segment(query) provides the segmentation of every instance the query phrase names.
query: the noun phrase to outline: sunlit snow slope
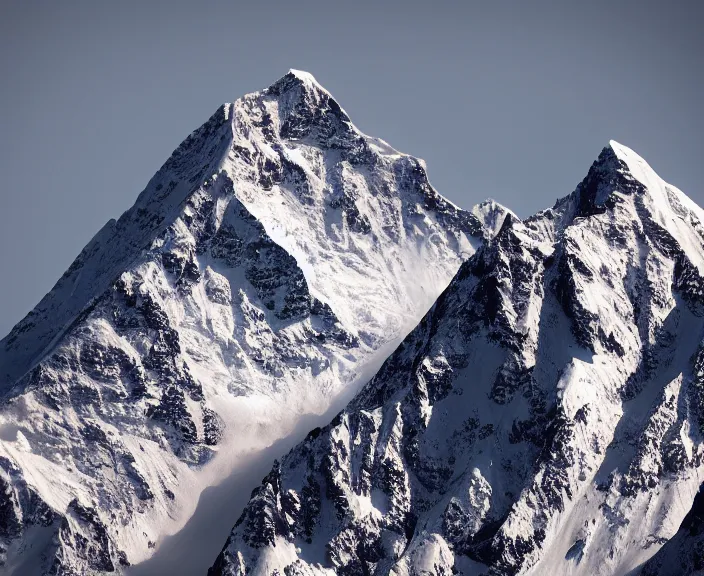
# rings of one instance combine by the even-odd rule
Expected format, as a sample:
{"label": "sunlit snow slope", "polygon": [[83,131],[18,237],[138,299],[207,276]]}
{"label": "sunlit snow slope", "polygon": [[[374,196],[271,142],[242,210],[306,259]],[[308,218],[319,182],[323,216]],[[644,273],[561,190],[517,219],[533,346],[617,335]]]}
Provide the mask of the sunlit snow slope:
{"label": "sunlit snow slope", "polygon": [[478,207],[474,213],[462,211],[438,195],[429,185],[423,163],[359,132],[339,105],[309,74],[292,71],[269,88],[223,106],[176,150],[140,195],[134,207],[101,230],[37,307],[0,343],[0,571],[18,574],[89,574],[120,571],[151,556],[163,535],[176,531],[191,515],[202,489],[225,478],[241,460],[287,435],[304,413],[321,413],[359,377],[383,345],[403,337],[421,318],[458,269],[496,226],[494,210]]}
{"label": "sunlit snow slope", "polygon": [[462,267],[427,315],[347,408],[326,427],[311,431],[306,440],[277,463],[255,492],[210,572],[211,576],[255,574],[500,575],[618,576],[636,573],[683,526],[667,553],[648,564],[645,574],[685,574],[704,565],[704,556],[687,555],[685,565],[672,562],[693,544],[703,549],[701,496],[694,500],[704,476],[704,280],[704,213],[681,192],[664,181],[633,151],[612,141],[574,192],[550,208],[522,222],[510,215],[503,220],[495,238],[482,246]]}

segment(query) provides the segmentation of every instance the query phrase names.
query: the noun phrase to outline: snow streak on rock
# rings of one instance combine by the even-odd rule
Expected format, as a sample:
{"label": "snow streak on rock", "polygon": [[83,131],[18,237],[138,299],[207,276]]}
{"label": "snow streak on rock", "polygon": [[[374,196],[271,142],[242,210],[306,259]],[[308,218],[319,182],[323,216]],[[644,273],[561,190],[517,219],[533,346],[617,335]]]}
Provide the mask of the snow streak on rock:
{"label": "snow streak on rock", "polygon": [[[682,527],[670,546],[687,563],[683,573],[656,558],[643,571],[647,574],[683,574],[701,567],[701,497],[694,498],[704,477],[704,397],[702,386],[704,367],[704,213],[680,191],[662,181],[642,159],[614,141],[601,154],[578,189],[551,208],[522,222],[509,213],[493,220],[497,235],[471,256],[421,322],[356,398],[326,428],[313,430],[305,441],[278,462],[254,493],[209,575],[308,574],[621,575],[638,570]],[[491,229],[490,205],[474,209]]]}
{"label": "snow streak on rock", "polygon": [[402,337],[418,322],[461,265],[491,233],[475,215],[458,209],[432,190],[421,162],[359,132],[336,101],[308,74],[292,71],[268,89],[223,106],[181,145],[150,182],[133,207],[98,233],[41,303],[0,344],[0,561],[6,574],[80,574],[118,572],[151,556],[160,538],[184,525],[204,488],[223,479],[245,454],[251,455],[290,433],[303,413],[320,414],[363,373],[367,362],[387,343]]}

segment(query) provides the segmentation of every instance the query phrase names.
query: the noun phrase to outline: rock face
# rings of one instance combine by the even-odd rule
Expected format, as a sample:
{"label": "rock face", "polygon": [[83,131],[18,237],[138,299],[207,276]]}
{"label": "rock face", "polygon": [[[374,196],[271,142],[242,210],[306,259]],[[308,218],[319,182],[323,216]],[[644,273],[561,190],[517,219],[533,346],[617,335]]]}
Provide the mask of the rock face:
{"label": "rock face", "polygon": [[[631,150],[612,142],[600,155],[576,190],[549,209],[521,222],[509,213],[493,219],[490,204],[474,209],[497,234],[464,263],[453,280],[421,322],[355,398],[326,428],[316,430],[276,465],[253,494],[209,576],[261,574],[533,575],[688,574],[704,568],[701,494],[694,499],[703,478],[704,387],[704,212],[677,189],[665,183]],[[672,555],[683,563],[667,563]]]}
{"label": "rock face", "polygon": [[[41,303],[0,343],[0,569],[3,573],[69,575],[119,572],[151,555],[160,537],[188,519],[202,489],[233,468],[241,454],[263,448],[289,432],[303,413],[323,413],[337,395],[348,391],[383,345],[399,340],[419,321],[465,260],[493,233],[481,219],[495,211],[463,212],[437,194],[429,184],[423,163],[359,132],[336,101],[309,74],[292,71],[267,89],[223,106],[178,148],[150,182],[133,207],[98,233]],[[318,517],[307,507],[312,535]]]}

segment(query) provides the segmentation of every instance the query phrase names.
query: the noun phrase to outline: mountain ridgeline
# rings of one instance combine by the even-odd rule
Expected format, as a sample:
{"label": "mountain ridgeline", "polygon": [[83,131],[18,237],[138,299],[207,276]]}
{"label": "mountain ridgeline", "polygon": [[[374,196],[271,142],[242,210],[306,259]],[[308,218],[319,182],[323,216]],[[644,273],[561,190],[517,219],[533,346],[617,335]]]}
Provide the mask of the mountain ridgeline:
{"label": "mountain ridgeline", "polygon": [[464,212],[430,186],[424,163],[357,129],[339,103],[310,74],[293,70],[268,88],[223,105],[171,155],[128,211],[99,231],[45,298],[0,343],[0,573],[35,576],[127,574],[141,565],[174,574],[151,563],[165,540],[192,519],[203,492],[243,473],[255,457],[268,458],[279,441],[291,441],[307,419],[347,405],[329,424],[312,430],[292,451],[279,457],[260,485],[235,484],[238,491],[255,489],[240,516],[229,518],[215,542],[187,541],[178,550],[182,574],[245,575],[604,575],[661,576],[704,572],[703,485],[704,474],[704,212],[626,147],[611,141],[573,193],[525,221],[491,200]]}
{"label": "mountain ridgeline", "polygon": [[254,493],[211,571],[210,576],[256,574],[421,575],[558,575],[691,574],[704,568],[700,494],[695,498],[703,476],[704,366],[704,212],[677,189],[663,182],[639,156],[613,141],[600,155],[574,193],[525,221],[507,215],[496,235],[466,261],[433,307],[353,401],[325,428],[315,430],[275,466]]}

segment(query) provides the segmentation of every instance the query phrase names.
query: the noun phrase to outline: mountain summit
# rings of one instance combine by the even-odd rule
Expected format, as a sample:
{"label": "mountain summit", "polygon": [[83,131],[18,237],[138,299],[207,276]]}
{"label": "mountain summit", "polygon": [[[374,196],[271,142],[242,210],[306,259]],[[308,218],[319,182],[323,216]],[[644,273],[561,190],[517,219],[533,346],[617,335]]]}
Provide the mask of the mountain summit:
{"label": "mountain summit", "polygon": [[[184,141],[151,180],[132,208],[105,226],[85,248],[47,296],[0,343],[0,561],[6,574],[86,574],[119,572],[150,557],[160,540],[188,521],[204,488],[221,482],[247,458],[291,434],[304,414],[323,414],[333,403],[351,395],[372,375],[387,353],[416,325],[465,260],[493,234],[474,214],[460,210],[433,190],[422,163],[357,130],[337,102],[308,74],[292,70],[269,88],[220,107],[207,122]],[[205,572],[227,535],[228,525],[201,568]],[[190,560],[209,551],[193,549],[184,556]]]}
{"label": "mountain summit", "polygon": [[[468,259],[424,318],[353,401],[327,427],[317,429],[275,466],[256,490],[209,574],[213,576],[256,574],[368,574],[559,575],[688,574],[702,569],[701,495],[694,499],[704,478],[704,397],[702,384],[704,349],[704,212],[676,188],[667,184],[632,150],[611,141],[574,191],[550,208],[523,221],[504,213],[496,234]],[[675,541],[655,554],[681,527]],[[488,214],[487,204],[474,212]]]}

